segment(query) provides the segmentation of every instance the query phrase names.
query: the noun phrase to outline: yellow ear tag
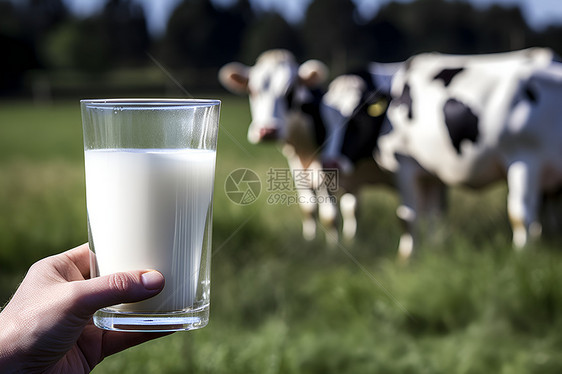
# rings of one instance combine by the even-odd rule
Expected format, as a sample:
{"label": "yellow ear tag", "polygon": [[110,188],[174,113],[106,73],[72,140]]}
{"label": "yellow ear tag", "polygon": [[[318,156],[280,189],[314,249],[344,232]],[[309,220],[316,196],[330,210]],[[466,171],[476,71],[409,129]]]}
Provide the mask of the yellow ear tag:
{"label": "yellow ear tag", "polygon": [[387,108],[388,103],[387,103],[386,99],[382,98],[373,104],[369,105],[367,109],[368,116],[375,117],[381,116],[384,113]]}

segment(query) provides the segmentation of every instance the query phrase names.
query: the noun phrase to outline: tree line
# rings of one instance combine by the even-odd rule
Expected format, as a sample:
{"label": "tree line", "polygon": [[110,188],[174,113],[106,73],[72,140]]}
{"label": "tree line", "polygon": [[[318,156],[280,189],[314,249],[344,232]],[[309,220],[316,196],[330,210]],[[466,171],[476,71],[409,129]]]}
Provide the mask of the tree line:
{"label": "tree line", "polygon": [[426,51],[466,54],[499,52],[534,46],[547,46],[562,54],[562,24],[537,31],[529,27],[518,7],[491,6],[483,9],[474,7],[466,1],[420,0],[405,3],[391,2],[384,6],[372,17],[367,19],[360,14],[352,0],[312,0],[301,22],[294,24],[288,23],[279,13],[256,13],[248,0],[239,0],[226,7],[217,5],[211,0],[183,0],[174,10],[161,37],[155,38],[149,34],[143,7],[131,0],[107,0],[101,11],[86,18],[78,18],[69,11],[62,0],[29,0],[22,2],[0,0],[0,47],[4,54],[0,62],[0,93],[12,92],[20,87],[26,72],[32,70],[53,71],[67,69],[88,74],[96,74],[119,68],[147,66],[152,63],[148,56],[154,56],[164,65],[173,69],[216,69],[228,62],[235,60],[251,64],[260,53],[271,48],[285,48],[294,52],[299,59],[317,58],[329,64],[334,75],[360,67],[370,61],[388,62],[405,60],[413,54]]}

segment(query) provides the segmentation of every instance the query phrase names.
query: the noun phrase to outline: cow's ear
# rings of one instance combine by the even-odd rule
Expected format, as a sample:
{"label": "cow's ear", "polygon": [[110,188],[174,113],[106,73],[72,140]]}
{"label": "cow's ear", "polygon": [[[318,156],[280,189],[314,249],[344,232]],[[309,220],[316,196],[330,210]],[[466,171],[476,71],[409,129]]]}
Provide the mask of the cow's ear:
{"label": "cow's ear", "polygon": [[221,84],[227,89],[234,93],[239,94],[248,93],[248,85],[249,67],[243,64],[236,62],[232,62],[223,66],[219,71],[218,77]]}
{"label": "cow's ear", "polygon": [[319,86],[327,80],[328,76],[328,69],[326,65],[320,61],[316,60],[309,60],[300,65],[298,70],[298,74],[301,81],[304,85],[308,87],[312,87]]}

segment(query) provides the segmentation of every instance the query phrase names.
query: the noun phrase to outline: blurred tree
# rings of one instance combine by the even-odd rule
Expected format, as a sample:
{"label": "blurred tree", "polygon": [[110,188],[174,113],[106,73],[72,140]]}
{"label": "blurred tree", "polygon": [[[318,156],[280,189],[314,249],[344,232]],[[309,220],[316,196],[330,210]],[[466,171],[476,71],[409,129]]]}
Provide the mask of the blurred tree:
{"label": "blurred tree", "polygon": [[111,41],[105,36],[107,32],[99,16],[96,16],[84,19],[68,21],[51,31],[45,42],[45,56],[50,68],[61,69],[72,69],[84,72],[93,73],[105,71],[117,65],[120,60],[120,56],[112,56],[111,49]]}
{"label": "blurred tree", "polygon": [[131,0],[109,0],[102,13],[99,17],[100,22],[103,33],[89,36],[101,38],[106,41],[110,56],[110,65],[127,66],[142,64],[146,60],[146,52],[148,49],[150,41],[143,9],[139,4],[135,3]]}
{"label": "blurred tree", "polygon": [[21,85],[24,73],[28,70],[39,66],[39,62],[35,52],[35,48],[32,37],[26,32],[19,13],[11,1],[0,1],[0,48],[3,52],[3,56],[0,60],[0,94],[10,93]]}
{"label": "blurred tree", "polygon": [[48,68],[63,69],[73,68],[78,65],[75,59],[74,51],[80,41],[80,24],[75,21],[68,21],[56,27],[48,34],[44,43],[44,54]]}
{"label": "blurred tree", "polygon": [[0,0],[0,33],[3,35],[10,35],[15,36],[21,33],[23,29],[19,18],[14,5],[11,1],[7,0]]}
{"label": "blurred tree", "polygon": [[385,62],[391,62],[402,61],[409,57],[411,47],[405,31],[387,15],[381,13],[365,26],[366,37],[365,38],[365,48],[367,51],[367,59],[372,61]]}
{"label": "blurred tree", "polygon": [[314,0],[307,10],[301,30],[307,57],[317,58],[329,64],[333,73],[338,74],[348,70],[350,62],[353,58],[359,58],[363,53],[360,36],[362,31],[358,25],[355,4],[350,0]]}
{"label": "blurred tree", "polygon": [[144,64],[147,60],[146,52],[150,46],[150,39],[148,33],[143,8],[129,0],[110,0],[106,5],[101,13],[81,20],[73,19],[68,20],[51,29],[45,38],[43,55],[51,68],[72,68],[78,70],[90,72],[98,72],[121,66],[132,66]]}
{"label": "blurred tree", "polygon": [[[346,72],[369,61],[397,61],[406,59],[417,52],[438,51],[448,53],[489,53],[535,46],[547,46],[562,54],[562,26],[553,26],[541,31],[531,31],[518,7],[493,6],[475,9],[467,0],[419,0],[407,2],[388,2],[370,21],[360,17],[352,0],[312,0],[301,23],[296,25],[290,24],[277,13],[254,13],[249,0],[231,1],[229,5],[215,5],[214,0],[183,0],[174,11],[169,21],[165,35],[158,42],[156,56],[172,68],[216,68],[229,61],[238,60],[250,64],[262,51],[273,48],[285,48],[294,52],[299,59],[318,58],[329,64],[333,75]],[[7,55],[0,62],[0,92],[7,92],[21,87],[24,74],[31,69],[69,68],[88,72],[97,72],[119,67],[147,64],[146,50],[153,50],[155,41],[150,40],[143,10],[135,0],[103,0],[105,5],[102,11],[87,18],[74,18],[65,7],[65,0],[0,0],[0,47]],[[207,76],[196,77],[203,84],[214,76],[210,70]]]}
{"label": "blurred tree", "polygon": [[[410,4],[392,3],[382,8],[375,18],[369,23],[368,27],[373,36],[373,42],[374,48],[373,55],[375,59],[385,59],[385,54],[390,53],[394,59],[403,60],[415,53],[427,51],[437,51],[449,53],[470,53],[476,38],[474,33],[478,30],[472,26],[473,17],[473,9],[469,4],[460,2],[451,2],[443,0],[419,0]],[[384,28],[394,31],[390,36],[390,40],[384,40]],[[386,47],[390,51],[384,51]]]}
{"label": "blurred tree", "polygon": [[229,7],[220,9],[220,15],[221,29],[223,33],[220,44],[221,46],[220,55],[217,56],[217,62],[221,65],[234,59],[240,59],[243,54],[243,41],[246,31],[256,20],[256,16],[253,11],[249,0],[239,0]]}
{"label": "blurred tree", "polygon": [[31,36],[36,46],[39,47],[43,41],[46,33],[56,25],[59,24],[69,18],[68,12],[62,0],[29,0],[18,5],[25,32]]}
{"label": "blurred tree", "polygon": [[302,46],[296,30],[278,13],[268,13],[263,15],[250,25],[248,27],[243,38],[242,50],[240,55],[243,62],[249,64],[253,64],[258,56],[263,52],[269,49],[280,48],[289,50],[297,56],[302,55]]}
{"label": "blurred tree", "polygon": [[479,49],[485,52],[513,50],[520,49],[531,46],[529,43],[532,33],[518,7],[503,7],[495,5],[484,11],[479,14],[478,21],[480,37],[478,41]]}
{"label": "blurred tree", "polygon": [[[530,45],[550,47],[560,56],[562,56],[562,26],[550,26],[541,32],[532,34],[529,38],[529,43]],[[562,57],[558,59],[562,61]]]}
{"label": "blurred tree", "polygon": [[531,31],[523,18],[519,8],[494,6],[487,9],[477,10],[469,2],[438,0],[419,0],[411,3],[390,3],[382,8],[379,12],[366,26],[370,39],[368,44],[371,51],[370,58],[378,61],[403,60],[416,53],[431,51],[462,54],[498,52],[528,47]]}
{"label": "blurred tree", "polygon": [[243,33],[247,25],[252,22],[253,14],[250,9],[249,1],[245,0],[239,1],[231,7],[218,9],[208,0],[184,0],[174,11],[169,20],[166,33],[162,42],[162,54],[167,64],[173,67],[216,67],[237,57],[239,52]]}

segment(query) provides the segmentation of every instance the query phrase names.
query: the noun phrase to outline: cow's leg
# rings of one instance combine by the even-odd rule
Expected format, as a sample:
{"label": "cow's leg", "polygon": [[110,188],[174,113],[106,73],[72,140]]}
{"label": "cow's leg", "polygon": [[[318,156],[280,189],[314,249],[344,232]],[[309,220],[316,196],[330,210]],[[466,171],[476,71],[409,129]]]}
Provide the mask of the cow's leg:
{"label": "cow's leg", "polygon": [[427,232],[430,227],[425,227],[425,230],[421,230],[420,223],[423,219],[426,223],[435,224],[435,221],[441,217],[445,208],[446,202],[446,190],[444,185],[434,177],[428,174],[412,157],[398,156],[396,158],[400,164],[397,175],[397,183],[401,199],[401,203],[397,210],[397,215],[402,224],[404,231],[400,238],[398,253],[399,260],[403,261],[408,260],[412,253],[421,231]]}
{"label": "cow's leg", "polygon": [[399,260],[404,261],[408,260],[413,252],[415,240],[414,240],[416,212],[410,205],[404,202],[397,208],[396,214],[402,225],[403,231],[401,235],[399,240],[398,253]]}
{"label": "cow's leg", "polygon": [[417,200],[419,204],[417,210],[421,221],[423,216],[422,225],[418,225],[417,230],[422,231],[424,242],[434,243],[438,243],[440,238],[441,228],[443,216],[446,209],[447,201],[445,184],[433,176],[427,175],[420,175],[416,182],[419,187],[418,196]]}
{"label": "cow's leg", "polygon": [[326,240],[328,244],[335,245],[338,241],[337,214],[338,216],[337,206],[335,203],[335,197],[329,193],[329,191],[325,188],[319,188],[316,192],[318,207],[319,220],[325,229],[326,231]]}
{"label": "cow's leg", "polygon": [[342,231],[343,239],[352,241],[356,234],[357,228],[356,209],[357,211],[357,197],[353,194],[348,192],[342,195],[340,199],[340,209],[342,217],[343,224]]}
{"label": "cow's leg", "polygon": [[413,252],[415,241],[415,232],[416,230],[420,191],[419,177],[418,176],[420,167],[414,160],[408,157],[401,156],[397,156],[397,159],[400,164],[398,171],[396,175],[398,187],[401,199],[401,203],[397,209],[396,214],[402,225],[403,231],[400,238],[398,249],[398,256],[399,260],[404,261],[408,260]]}
{"label": "cow's leg", "polygon": [[[316,220],[317,216],[317,210],[316,195],[311,185],[309,188],[298,188],[297,191],[298,204],[302,213],[302,227],[304,239],[308,241],[315,240],[317,228]],[[292,177],[295,178],[295,170],[305,170],[294,147],[286,143],[282,148],[282,154],[286,157]]]}
{"label": "cow's leg", "polygon": [[513,243],[516,249],[523,248],[529,241],[529,239],[540,236],[541,232],[541,226],[537,219],[540,191],[540,168],[538,163],[518,160],[509,164],[507,175],[508,193],[507,209],[513,232]]}
{"label": "cow's leg", "polygon": [[317,210],[316,197],[314,191],[310,189],[298,189],[298,198],[299,206],[302,212],[303,234],[304,239],[308,241],[315,239],[317,227],[316,222],[316,216]]}
{"label": "cow's leg", "polygon": [[317,160],[311,163],[310,167],[313,172],[311,174],[311,182],[315,188],[316,196],[316,201],[318,205],[318,210],[319,220],[326,234],[326,242],[330,245],[335,245],[338,241],[339,237],[337,224],[338,216],[338,211],[335,196],[331,194],[328,188],[327,176],[322,169],[322,166]]}
{"label": "cow's leg", "polygon": [[420,184],[421,193],[423,198],[420,202],[422,205],[421,209],[425,217],[425,214],[433,220],[437,220],[441,219],[446,209],[447,204],[446,187],[440,180],[432,176],[421,177]]}

